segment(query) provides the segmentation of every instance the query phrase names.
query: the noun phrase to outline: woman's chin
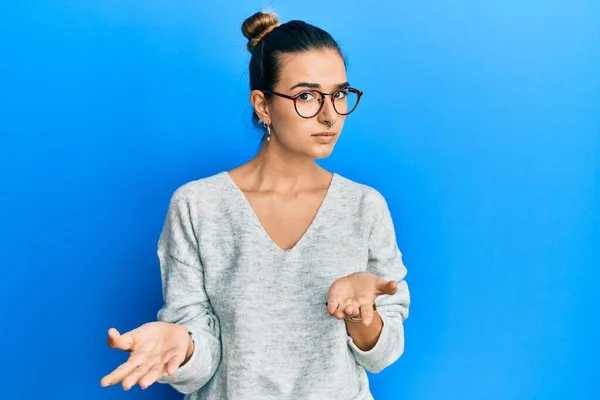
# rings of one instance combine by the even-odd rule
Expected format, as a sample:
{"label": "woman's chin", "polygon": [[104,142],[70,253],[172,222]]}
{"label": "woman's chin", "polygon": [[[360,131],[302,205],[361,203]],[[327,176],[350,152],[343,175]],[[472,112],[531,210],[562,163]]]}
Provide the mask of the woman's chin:
{"label": "woman's chin", "polygon": [[320,159],[329,157],[333,151],[335,144],[336,143],[330,143],[332,144],[313,146],[309,151],[310,156],[315,159]]}

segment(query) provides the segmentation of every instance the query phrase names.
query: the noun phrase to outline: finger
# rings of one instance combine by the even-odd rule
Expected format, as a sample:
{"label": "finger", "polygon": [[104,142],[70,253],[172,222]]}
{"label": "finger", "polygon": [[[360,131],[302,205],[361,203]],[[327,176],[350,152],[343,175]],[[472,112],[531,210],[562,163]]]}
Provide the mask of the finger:
{"label": "finger", "polygon": [[169,375],[172,376],[174,375],[185,359],[185,356],[177,355],[172,356],[167,363],[167,366],[166,370]]}
{"label": "finger", "polygon": [[112,348],[125,351],[132,351],[134,343],[133,338],[131,333],[129,332],[123,335],[120,334],[115,328],[111,328],[108,332],[107,344]]}
{"label": "finger", "polygon": [[386,294],[387,294],[387,285],[388,281],[380,277],[377,277],[376,280],[375,286],[377,291],[377,295]]}
{"label": "finger", "polygon": [[107,386],[114,385],[120,382],[136,369],[140,365],[142,365],[144,360],[142,356],[133,357],[132,355],[128,361],[122,364],[111,373],[102,378],[101,383],[102,386]]}
{"label": "finger", "polygon": [[346,316],[347,312],[346,313],[347,306],[352,304],[352,299],[345,299],[345,300],[341,302],[339,307],[338,308],[335,313],[335,317],[341,320],[342,319]]}
{"label": "finger", "polygon": [[147,363],[140,365],[122,381],[122,385],[123,389],[127,391],[137,384],[142,377],[147,374],[150,369],[154,366],[154,363]]}
{"label": "finger", "polygon": [[387,289],[386,294],[392,295],[396,293],[397,289],[398,286],[396,281],[392,280],[391,280],[387,282]]}
{"label": "finger", "polygon": [[117,384],[120,382],[134,370],[137,366],[130,362],[126,362],[109,374],[102,378],[101,383],[102,386],[109,386]]}
{"label": "finger", "polygon": [[366,326],[368,326],[372,323],[374,311],[373,309],[373,305],[372,303],[370,304],[364,304],[360,306],[362,323]]}
{"label": "finger", "polygon": [[344,309],[345,316],[346,315],[350,316],[354,316],[358,315],[359,311],[359,307],[357,302],[355,301],[350,301],[346,306]]}
{"label": "finger", "polygon": [[339,306],[339,302],[337,300],[333,299],[329,299],[326,303],[327,308],[329,315],[331,315],[333,316]]}
{"label": "finger", "polygon": [[385,294],[388,295],[394,295],[397,289],[397,282],[393,280],[387,281],[385,279],[381,278],[378,277],[376,281],[376,285],[378,293],[377,295]]}
{"label": "finger", "polygon": [[147,374],[142,377],[139,381],[139,384],[142,389],[145,389],[150,386],[157,381],[164,375],[165,371],[165,367],[164,363],[157,363],[149,370]]}

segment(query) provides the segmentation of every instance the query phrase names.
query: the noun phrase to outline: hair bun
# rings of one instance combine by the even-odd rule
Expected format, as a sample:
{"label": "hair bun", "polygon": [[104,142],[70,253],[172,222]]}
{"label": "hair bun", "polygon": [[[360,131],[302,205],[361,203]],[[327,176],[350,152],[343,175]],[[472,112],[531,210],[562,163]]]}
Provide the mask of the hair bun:
{"label": "hair bun", "polygon": [[247,48],[251,53],[253,49],[268,33],[280,25],[278,16],[273,12],[258,12],[245,20],[242,25],[242,34],[248,39]]}

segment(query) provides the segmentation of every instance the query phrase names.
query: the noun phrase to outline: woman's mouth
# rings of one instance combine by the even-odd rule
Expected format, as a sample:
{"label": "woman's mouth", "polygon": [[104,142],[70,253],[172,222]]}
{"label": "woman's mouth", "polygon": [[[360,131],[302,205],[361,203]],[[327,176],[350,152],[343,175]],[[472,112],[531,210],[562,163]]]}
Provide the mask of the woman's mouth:
{"label": "woman's mouth", "polygon": [[326,137],[335,136],[335,132],[323,132],[312,135],[312,136],[319,137]]}
{"label": "woman's mouth", "polygon": [[322,133],[313,134],[312,137],[316,139],[314,140],[321,144],[327,144],[332,143],[335,139],[336,133],[334,132],[320,132]]}

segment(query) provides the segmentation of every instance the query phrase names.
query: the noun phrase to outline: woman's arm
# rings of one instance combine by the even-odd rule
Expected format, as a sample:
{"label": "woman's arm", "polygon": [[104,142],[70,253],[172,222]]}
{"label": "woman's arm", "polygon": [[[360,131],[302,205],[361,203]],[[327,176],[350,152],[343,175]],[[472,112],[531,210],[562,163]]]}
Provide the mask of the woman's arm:
{"label": "woman's arm", "polygon": [[199,248],[193,226],[189,201],[180,189],[172,197],[158,245],[158,255],[160,264],[164,304],[157,314],[158,320],[182,325],[189,333],[193,345],[188,346],[188,359],[171,377],[167,373],[157,382],[169,384],[181,393],[188,394],[196,391],[208,382],[215,372],[221,357],[220,328],[219,321],[215,315],[204,288],[204,278],[203,267],[200,261]]}
{"label": "woman's arm", "polygon": [[393,280],[397,282],[397,289],[395,295],[381,295],[376,299],[377,311],[374,315],[373,323],[367,327],[360,323],[345,321],[349,334],[348,343],[357,362],[370,372],[376,373],[381,371],[396,361],[402,354],[404,350],[404,329],[403,322],[408,316],[410,297],[408,286],[404,279],[408,271],[402,262],[402,255],[397,245],[394,227],[388,206],[384,198],[375,190],[371,200],[376,211],[376,215],[369,238],[369,258],[367,271],[386,280]]}

